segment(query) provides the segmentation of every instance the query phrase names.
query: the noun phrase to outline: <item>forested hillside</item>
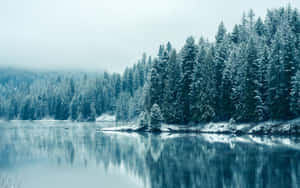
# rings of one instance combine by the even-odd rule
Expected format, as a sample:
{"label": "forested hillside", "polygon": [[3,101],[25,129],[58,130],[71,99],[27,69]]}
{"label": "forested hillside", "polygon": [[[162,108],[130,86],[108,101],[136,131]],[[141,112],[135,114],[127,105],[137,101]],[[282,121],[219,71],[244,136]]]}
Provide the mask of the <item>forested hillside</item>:
{"label": "forested hillside", "polygon": [[293,9],[289,7],[269,11],[264,19],[255,17],[253,10],[243,16],[240,24],[235,25],[232,32],[228,32],[223,23],[220,24],[213,44],[201,37],[197,43],[193,37],[188,38],[183,48],[176,52],[169,44],[160,47],[158,57],[154,61],[151,72],[150,82],[146,97],[146,109],[148,113],[154,104],[159,104],[165,122],[185,124],[191,122],[226,121],[230,120],[241,122],[255,122],[267,120],[283,120],[298,117],[300,112],[300,26],[300,19],[298,10]]}
{"label": "forested hillside", "polygon": [[116,107],[116,102],[119,97],[126,95],[121,93],[129,93],[130,98],[135,92],[135,91],[143,85],[146,75],[148,62],[146,63],[145,54],[142,60],[131,68],[127,68],[123,76],[117,73],[111,74],[106,72],[100,73],[81,73],[75,72],[71,73],[61,72],[32,72],[19,69],[5,68],[0,68],[0,118],[9,120],[13,119],[30,120],[50,119],[63,120],[94,121],[96,117],[104,113],[115,113]]}
{"label": "forested hillside", "polygon": [[256,18],[252,10],[243,15],[240,24],[235,25],[231,32],[227,31],[224,23],[220,23],[214,42],[208,41],[201,37],[198,42],[192,37],[188,38],[184,46],[179,50],[174,49],[170,42],[160,46],[158,52],[158,56],[152,59],[144,54],[137,64],[132,67],[126,69],[122,75],[105,73],[97,74],[35,73],[18,71],[10,73],[12,70],[5,69],[0,72],[0,116],[6,119],[41,119],[45,118],[66,119],[85,121],[94,121],[95,117],[104,113],[115,113],[118,120],[126,121],[135,120],[139,115],[141,119],[149,121],[152,111],[159,113],[165,123],[185,124],[191,122],[227,121],[248,122],[257,122],[267,120],[285,120],[300,116],[300,17],[299,10],[289,7],[269,10],[265,18]]}

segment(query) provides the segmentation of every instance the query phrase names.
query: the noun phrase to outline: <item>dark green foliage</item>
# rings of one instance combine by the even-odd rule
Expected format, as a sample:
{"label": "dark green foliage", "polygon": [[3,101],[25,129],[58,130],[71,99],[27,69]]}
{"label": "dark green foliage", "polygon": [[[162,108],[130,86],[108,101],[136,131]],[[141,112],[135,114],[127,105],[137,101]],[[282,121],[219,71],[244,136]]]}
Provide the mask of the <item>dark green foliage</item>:
{"label": "dark green foliage", "polygon": [[182,50],[182,79],[180,84],[181,88],[179,88],[180,92],[180,102],[182,103],[183,113],[182,119],[182,123],[187,123],[190,121],[191,115],[191,97],[190,99],[192,89],[191,87],[193,80],[193,73],[197,58],[198,48],[193,37],[189,37],[186,41],[186,42]]}
{"label": "dark green foliage", "polygon": [[290,105],[290,109],[292,113],[296,116],[299,116],[300,114],[300,71],[298,70],[294,77],[292,79],[292,87],[290,95],[291,96]]}
{"label": "dark green foliage", "polygon": [[165,91],[163,96],[163,100],[162,109],[165,121],[168,123],[175,123],[180,121],[180,117],[182,116],[180,108],[181,108],[180,104],[179,93],[178,88],[180,87],[180,83],[181,73],[179,62],[177,56],[177,54],[175,50],[170,51],[170,56],[166,70],[167,74],[165,86]]}
{"label": "dark green foliage", "polygon": [[235,25],[231,34],[231,38],[232,42],[236,44],[239,43],[240,39],[239,38],[240,32],[239,34],[240,30],[239,32],[239,26],[237,25]]}
{"label": "dark green foliage", "polygon": [[227,61],[229,54],[229,49],[230,45],[226,32],[226,30],[223,23],[222,22],[219,26],[218,32],[216,36],[216,44],[214,58],[215,66],[215,70],[216,90],[216,96],[218,97],[216,100],[217,109],[216,110],[217,116],[219,120],[223,120],[225,118],[223,114],[222,113],[223,100],[222,98],[223,94],[222,89],[222,83],[223,73],[225,66],[225,62]]}
{"label": "dark green foliage", "polygon": [[261,83],[260,82],[260,75],[259,71],[260,71],[258,52],[256,48],[257,43],[255,43],[253,38],[252,37],[249,41],[247,48],[247,59],[246,70],[245,91],[245,107],[246,111],[245,115],[243,119],[246,121],[258,121],[263,120],[263,117],[259,117],[264,113],[258,108],[262,108],[262,100],[260,92]]}
{"label": "dark green foliage", "polygon": [[255,30],[258,36],[262,36],[266,34],[266,31],[265,26],[261,18],[259,17],[256,22],[255,25]]}

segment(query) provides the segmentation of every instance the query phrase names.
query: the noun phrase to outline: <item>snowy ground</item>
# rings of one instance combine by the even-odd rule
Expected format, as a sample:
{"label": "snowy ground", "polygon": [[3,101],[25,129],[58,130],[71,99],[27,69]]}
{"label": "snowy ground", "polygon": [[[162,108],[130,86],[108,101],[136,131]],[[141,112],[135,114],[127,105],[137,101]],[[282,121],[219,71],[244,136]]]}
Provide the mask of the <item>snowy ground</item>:
{"label": "snowy ground", "polygon": [[115,115],[105,114],[102,115],[96,118],[96,122],[115,122],[116,120],[116,119]]}
{"label": "snowy ground", "polygon": [[[233,124],[226,122],[212,123],[204,124],[193,126],[171,125],[167,124],[162,124],[162,125],[159,131],[164,132],[180,133],[184,132],[205,133],[233,134],[241,135],[244,134],[256,135],[254,134],[263,135],[300,135],[300,118],[294,120],[282,122],[278,121],[271,121],[254,124],[255,123],[249,124]],[[125,131],[129,132],[131,131],[135,132],[142,131],[152,131],[144,127],[140,127],[136,124],[129,125],[125,125],[121,126],[113,127],[102,128],[101,131]]]}
{"label": "snowy ground", "polygon": [[[192,126],[184,125],[180,125],[162,124],[160,129],[155,131],[163,132],[168,133],[206,133],[244,135],[246,134],[251,135],[300,135],[300,118],[288,121],[269,121],[260,123],[234,124],[228,122],[224,122],[201,124]],[[30,121],[16,120],[8,121],[4,121],[0,120],[0,125],[8,127],[46,127],[44,126],[53,127],[60,127],[69,128],[90,126],[95,127],[100,131],[144,132],[153,132],[147,127],[140,127],[137,123],[133,122],[125,123],[117,123],[114,116],[105,114],[97,119],[97,122],[74,122],[67,120],[62,121],[49,119]]]}

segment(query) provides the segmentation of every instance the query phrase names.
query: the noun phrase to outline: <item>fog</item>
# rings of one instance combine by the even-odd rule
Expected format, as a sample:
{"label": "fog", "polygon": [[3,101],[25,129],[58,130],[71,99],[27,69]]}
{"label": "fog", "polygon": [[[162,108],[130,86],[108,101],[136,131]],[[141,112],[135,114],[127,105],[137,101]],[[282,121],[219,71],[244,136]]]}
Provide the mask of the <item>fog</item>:
{"label": "fog", "polygon": [[24,1],[16,0],[2,0],[0,4],[0,66],[15,66],[24,68],[62,70],[84,70],[88,71],[107,70],[111,72],[122,72],[126,66],[134,64],[141,56],[143,52],[155,56],[159,45],[168,41],[172,43],[175,48],[181,47],[187,37],[191,35],[198,39],[201,35],[213,41],[219,23],[223,20],[229,31],[233,25],[240,22],[242,14],[252,8],[257,16],[264,16],[269,9],[285,6],[289,3],[295,8],[300,8],[300,0],[253,0],[249,1],[235,0],[209,0],[153,0],[149,1],[141,0],[112,0],[108,1],[100,0],[28,0]]}

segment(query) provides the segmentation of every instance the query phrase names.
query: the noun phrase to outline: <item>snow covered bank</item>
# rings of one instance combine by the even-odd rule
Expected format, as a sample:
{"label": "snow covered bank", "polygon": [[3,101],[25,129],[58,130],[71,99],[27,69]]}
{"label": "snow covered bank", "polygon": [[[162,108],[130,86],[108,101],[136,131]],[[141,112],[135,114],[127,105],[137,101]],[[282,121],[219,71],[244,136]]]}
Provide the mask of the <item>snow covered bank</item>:
{"label": "snow covered bank", "polygon": [[116,121],[116,119],[115,115],[105,114],[102,115],[96,118],[96,122],[112,122]]}
{"label": "snow covered bank", "polygon": [[100,129],[100,131],[108,131],[115,132],[113,131],[124,132],[138,132],[142,131],[145,132],[148,130],[144,127],[140,127],[139,125],[135,124],[126,124],[128,125],[124,125],[115,127],[105,127]]}
{"label": "snow covered bank", "polygon": [[[162,124],[160,129],[154,131],[167,132],[177,132],[181,133],[185,132],[204,133],[232,134],[240,135],[245,134],[249,134],[272,135],[300,135],[300,118],[294,120],[281,122],[277,121],[271,121],[254,124],[255,123],[241,124],[234,124],[227,122],[212,123],[196,125],[197,126],[190,126]],[[129,125],[120,126],[116,127],[102,128],[101,131],[124,131],[131,132],[131,131],[135,132],[139,131],[146,132],[151,132],[153,131],[146,127],[141,127],[137,124],[133,124]]]}

